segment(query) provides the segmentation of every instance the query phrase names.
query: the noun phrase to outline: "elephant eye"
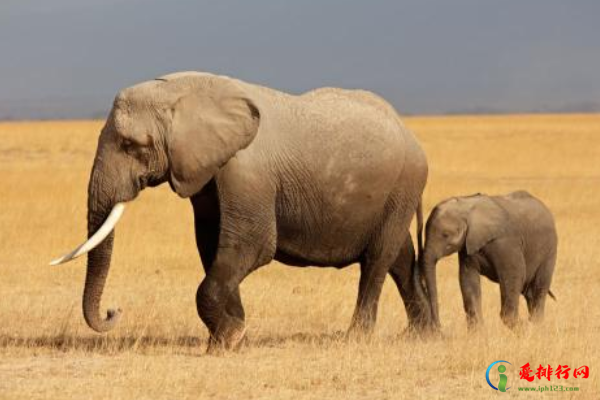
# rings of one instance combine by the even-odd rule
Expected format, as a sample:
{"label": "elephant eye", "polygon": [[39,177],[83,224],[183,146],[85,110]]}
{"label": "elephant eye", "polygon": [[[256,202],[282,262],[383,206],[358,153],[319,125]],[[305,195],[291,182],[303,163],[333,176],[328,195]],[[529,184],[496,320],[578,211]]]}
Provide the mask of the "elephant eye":
{"label": "elephant eye", "polygon": [[133,142],[132,141],[128,139],[124,139],[121,144],[122,148],[126,151],[130,150],[133,146]]}

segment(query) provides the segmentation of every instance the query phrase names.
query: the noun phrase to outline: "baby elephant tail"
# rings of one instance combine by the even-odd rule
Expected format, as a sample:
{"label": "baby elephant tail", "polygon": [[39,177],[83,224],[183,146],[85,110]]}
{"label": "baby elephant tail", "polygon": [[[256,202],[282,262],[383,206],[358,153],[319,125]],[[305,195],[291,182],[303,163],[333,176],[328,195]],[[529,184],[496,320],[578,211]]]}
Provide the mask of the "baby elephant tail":
{"label": "baby elephant tail", "polygon": [[549,296],[555,301],[557,301],[557,299],[551,290],[549,288],[548,292]]}

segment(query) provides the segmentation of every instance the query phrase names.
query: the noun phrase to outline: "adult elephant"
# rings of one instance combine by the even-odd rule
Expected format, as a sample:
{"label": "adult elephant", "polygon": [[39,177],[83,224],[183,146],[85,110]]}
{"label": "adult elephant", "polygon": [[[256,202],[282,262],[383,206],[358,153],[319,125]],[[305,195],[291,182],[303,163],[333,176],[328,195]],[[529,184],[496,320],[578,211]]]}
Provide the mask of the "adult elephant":
{"label": "adult elephant", "polygon": [[381,98],[369,92],[325,88],[294,96],[228,77],[196,72],[183,72],[169,75],[125,89],[118,94],[100,137],[88,188],[88,241],[55,263],[64,262],[89,251],[83,302],[84,317],[90,327],[99,333],[112,329],[119,319],[121,310],[109,310],[105,319],[100,312],[100,301],[110,264],[114,235],[113,229],[126,203],[132,200],[146,187],[168,182],[179,196],[191,199],[194,212],[197,243],[206,274],[196,293],[198,314],[210,331],[209,349],[215,346],[233,348],[239,343],[245,332],[244,314],[238,285],[251,272],[275,259],[287,264],[343,267],[359,261],[361,270],[358,299],[350,331],[369,332],[374,325],[379,297],[386,274],[390,273],[400,290],[411,325],[422,328],[429,323],[429,307],[414,269],[414,253],[408,227],[418,208],[427,177],[427,163],[424,153],[412,133],[403,126],[394,109]]}

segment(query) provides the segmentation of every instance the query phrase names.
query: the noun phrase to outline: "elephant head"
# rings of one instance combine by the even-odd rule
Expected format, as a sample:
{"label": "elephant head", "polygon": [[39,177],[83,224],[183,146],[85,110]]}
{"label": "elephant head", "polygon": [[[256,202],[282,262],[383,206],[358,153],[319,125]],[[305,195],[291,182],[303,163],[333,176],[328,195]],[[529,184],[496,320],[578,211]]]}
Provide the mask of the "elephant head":
{"label": "elephant head", "polygon": [[89,251],[83,299],[83,312],[87,324],[97,332],[104,332],[114,328],[122,311],[109,309],[105,319],[100,312],[100,302],[111,261],[115,225],[123,211],[124,204],[132,200],[147,186],[155,186],[168,181],[175,192],[182,197],[189,197],[201,189],[235,153],[249,145],[258,132],[260,114],[257,106],[237,81],[226,77],[193,72],[172,74],[125,89],[118,94],[99,139],[88,188],[88,240],[72,252],[52,263],[57,264],[68,261]]}
{"label": "elephant head", "polygon": [[438,307],[436,277],[436,264],[442,258],[460,251],[468,255],[472,255],[478,252],[485,245],[500,236],[506,223],[506,216],[504,210],[488,196],[480,194],[471,196],[451,198],[440,203],[434,208],[426,224],[425,235],[426,240],[422,264],[433,322],[436,326],[440,326]]}

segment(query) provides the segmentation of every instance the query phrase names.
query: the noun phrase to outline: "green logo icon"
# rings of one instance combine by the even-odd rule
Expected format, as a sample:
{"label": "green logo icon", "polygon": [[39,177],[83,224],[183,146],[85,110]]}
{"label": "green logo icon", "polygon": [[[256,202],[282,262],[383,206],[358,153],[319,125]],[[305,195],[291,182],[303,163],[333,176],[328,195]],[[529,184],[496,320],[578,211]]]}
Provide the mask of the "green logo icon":
{"label": "green logo icon", "polygon": [[486,380],[490,387],[501,392],[505,392],[511,387],[507,387],[508,379],[506,373],[505,375],[506,369],[506,365],[499,365],[497,369],[499,373],[499,380],[498,387],[494,386],[490,380],[490,372],[493,366],[500,363],[512,364],[507,361],[503,360],[498,360],[488,366],[485,376]]}
{"label": "green logo icon", "polygon": [[498,368],[500,379],[498,386],[498,390],[502,392],[506,392],[507,376],[503,373],[506,371],[506,367],[504,365],[500,365]]}

